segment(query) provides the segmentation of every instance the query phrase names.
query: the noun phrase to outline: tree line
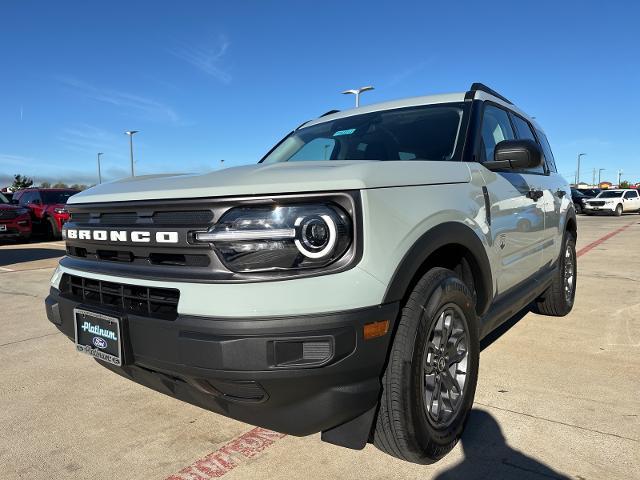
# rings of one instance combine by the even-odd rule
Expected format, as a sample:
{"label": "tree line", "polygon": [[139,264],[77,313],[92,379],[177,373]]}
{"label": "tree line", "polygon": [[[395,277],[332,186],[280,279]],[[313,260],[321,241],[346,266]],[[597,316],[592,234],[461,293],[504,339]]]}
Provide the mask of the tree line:
{"label": "tree line", "polygon": [[[39,184],[37,188],[68,188],[78,190],[85,190],[92,185],[81,184],[75,183],[70,185],[66,183],[62,182],[53,183],[45,181]],[[19,174],[14,175],[14,179],[13,183],[11,187],[14,191],[19,190],[35,186],[33,179],[26,176]]]}

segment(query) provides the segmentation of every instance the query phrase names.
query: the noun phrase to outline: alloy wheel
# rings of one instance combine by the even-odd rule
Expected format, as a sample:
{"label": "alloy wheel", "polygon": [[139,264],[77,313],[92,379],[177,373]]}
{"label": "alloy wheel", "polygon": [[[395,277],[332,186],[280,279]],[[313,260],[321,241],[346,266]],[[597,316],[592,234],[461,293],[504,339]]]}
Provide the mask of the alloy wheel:
{"label": "alloy wheel", "polygon": [[568,303],[572,303],[575,284],[575,251],[571,244],[567,244],[565,252],[564,265],[564,291],[565,299]]}
{"label": "alloy wheel", "polygon": [[423,393],[424,409],[430,423],[437,427],[445,427],[451,423],[460,409],[463,401],[468,369],[468,345],[469,339],[467,323],[463,313],[456,304],[448,304],[441,309],[432,325],[428,335],[423,357]]}

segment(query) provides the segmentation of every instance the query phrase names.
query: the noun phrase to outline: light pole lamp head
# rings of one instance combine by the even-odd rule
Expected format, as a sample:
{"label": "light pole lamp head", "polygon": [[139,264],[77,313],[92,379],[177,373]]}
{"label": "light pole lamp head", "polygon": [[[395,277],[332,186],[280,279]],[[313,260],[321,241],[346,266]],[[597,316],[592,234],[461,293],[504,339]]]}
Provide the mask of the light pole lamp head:
{"label": "light pole lamp head", "polygon": [[133,134],[140,132],[136,130],[131,130],[129,131],[125,131],[124,133],[130,136],[135,135]]}
{"label": "light pole lamp head", "polygon": [[366,91],[372,90],[375,88],[372,86],[366,86],[356,89],[351,89],[340,92],[343,94],[351,94],[355,95],[355,99],[356,107],[360,106],[359,105],[359,100],[360,94]]}

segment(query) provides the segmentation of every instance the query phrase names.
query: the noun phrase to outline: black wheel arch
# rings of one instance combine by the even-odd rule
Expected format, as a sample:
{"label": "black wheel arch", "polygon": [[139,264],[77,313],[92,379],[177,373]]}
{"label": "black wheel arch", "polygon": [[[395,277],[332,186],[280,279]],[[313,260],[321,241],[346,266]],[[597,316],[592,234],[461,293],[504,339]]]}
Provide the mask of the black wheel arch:
{"label": "black wheel arch", "polygon": [[578,240],[577,239],[577,217],[576,212],[574,208],[568,208],[564,223],[564,227],[563,236],[566,231],[570,231],[574,235],[574,239]]}
{"label": "black wheel arch", "polygon": [[461,268],[471,274],[466,283],[472,282],[471,288],[476,294],[476,310],[479,316],[484,314],[491,304],[493,297],[493,278],[490,264],[485,247],[476,233],[468,226],[459,222],[445,222],[434,227],[422,235],[407,252],[397,267],[394,273],[385,293],[384,302],[404,301],[416,283],[429,268],[438,267],[451,268],[450,262],[454,260],[461,261]]}

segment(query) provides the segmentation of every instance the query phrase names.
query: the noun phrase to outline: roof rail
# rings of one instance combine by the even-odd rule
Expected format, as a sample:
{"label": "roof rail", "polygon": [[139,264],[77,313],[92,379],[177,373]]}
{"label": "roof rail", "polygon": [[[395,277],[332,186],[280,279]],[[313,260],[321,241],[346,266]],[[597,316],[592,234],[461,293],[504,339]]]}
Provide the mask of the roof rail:
{"label": "roof rail", "polygon": [[489,94],[500,99],[505,102],[512,105],[514,104],[509,100],[484,84],[476,82],[471,85],[470,89],[465,96],[465,99],[473,99],[476,91],[481,91]]}
{"label": "roof rail", "polygon": [[339,113],[340,111],[341,110],[332,109],[334,110],[327,111],[327,112],[323,114],[318,117],[319,118],[330,115],[335,113]]}

